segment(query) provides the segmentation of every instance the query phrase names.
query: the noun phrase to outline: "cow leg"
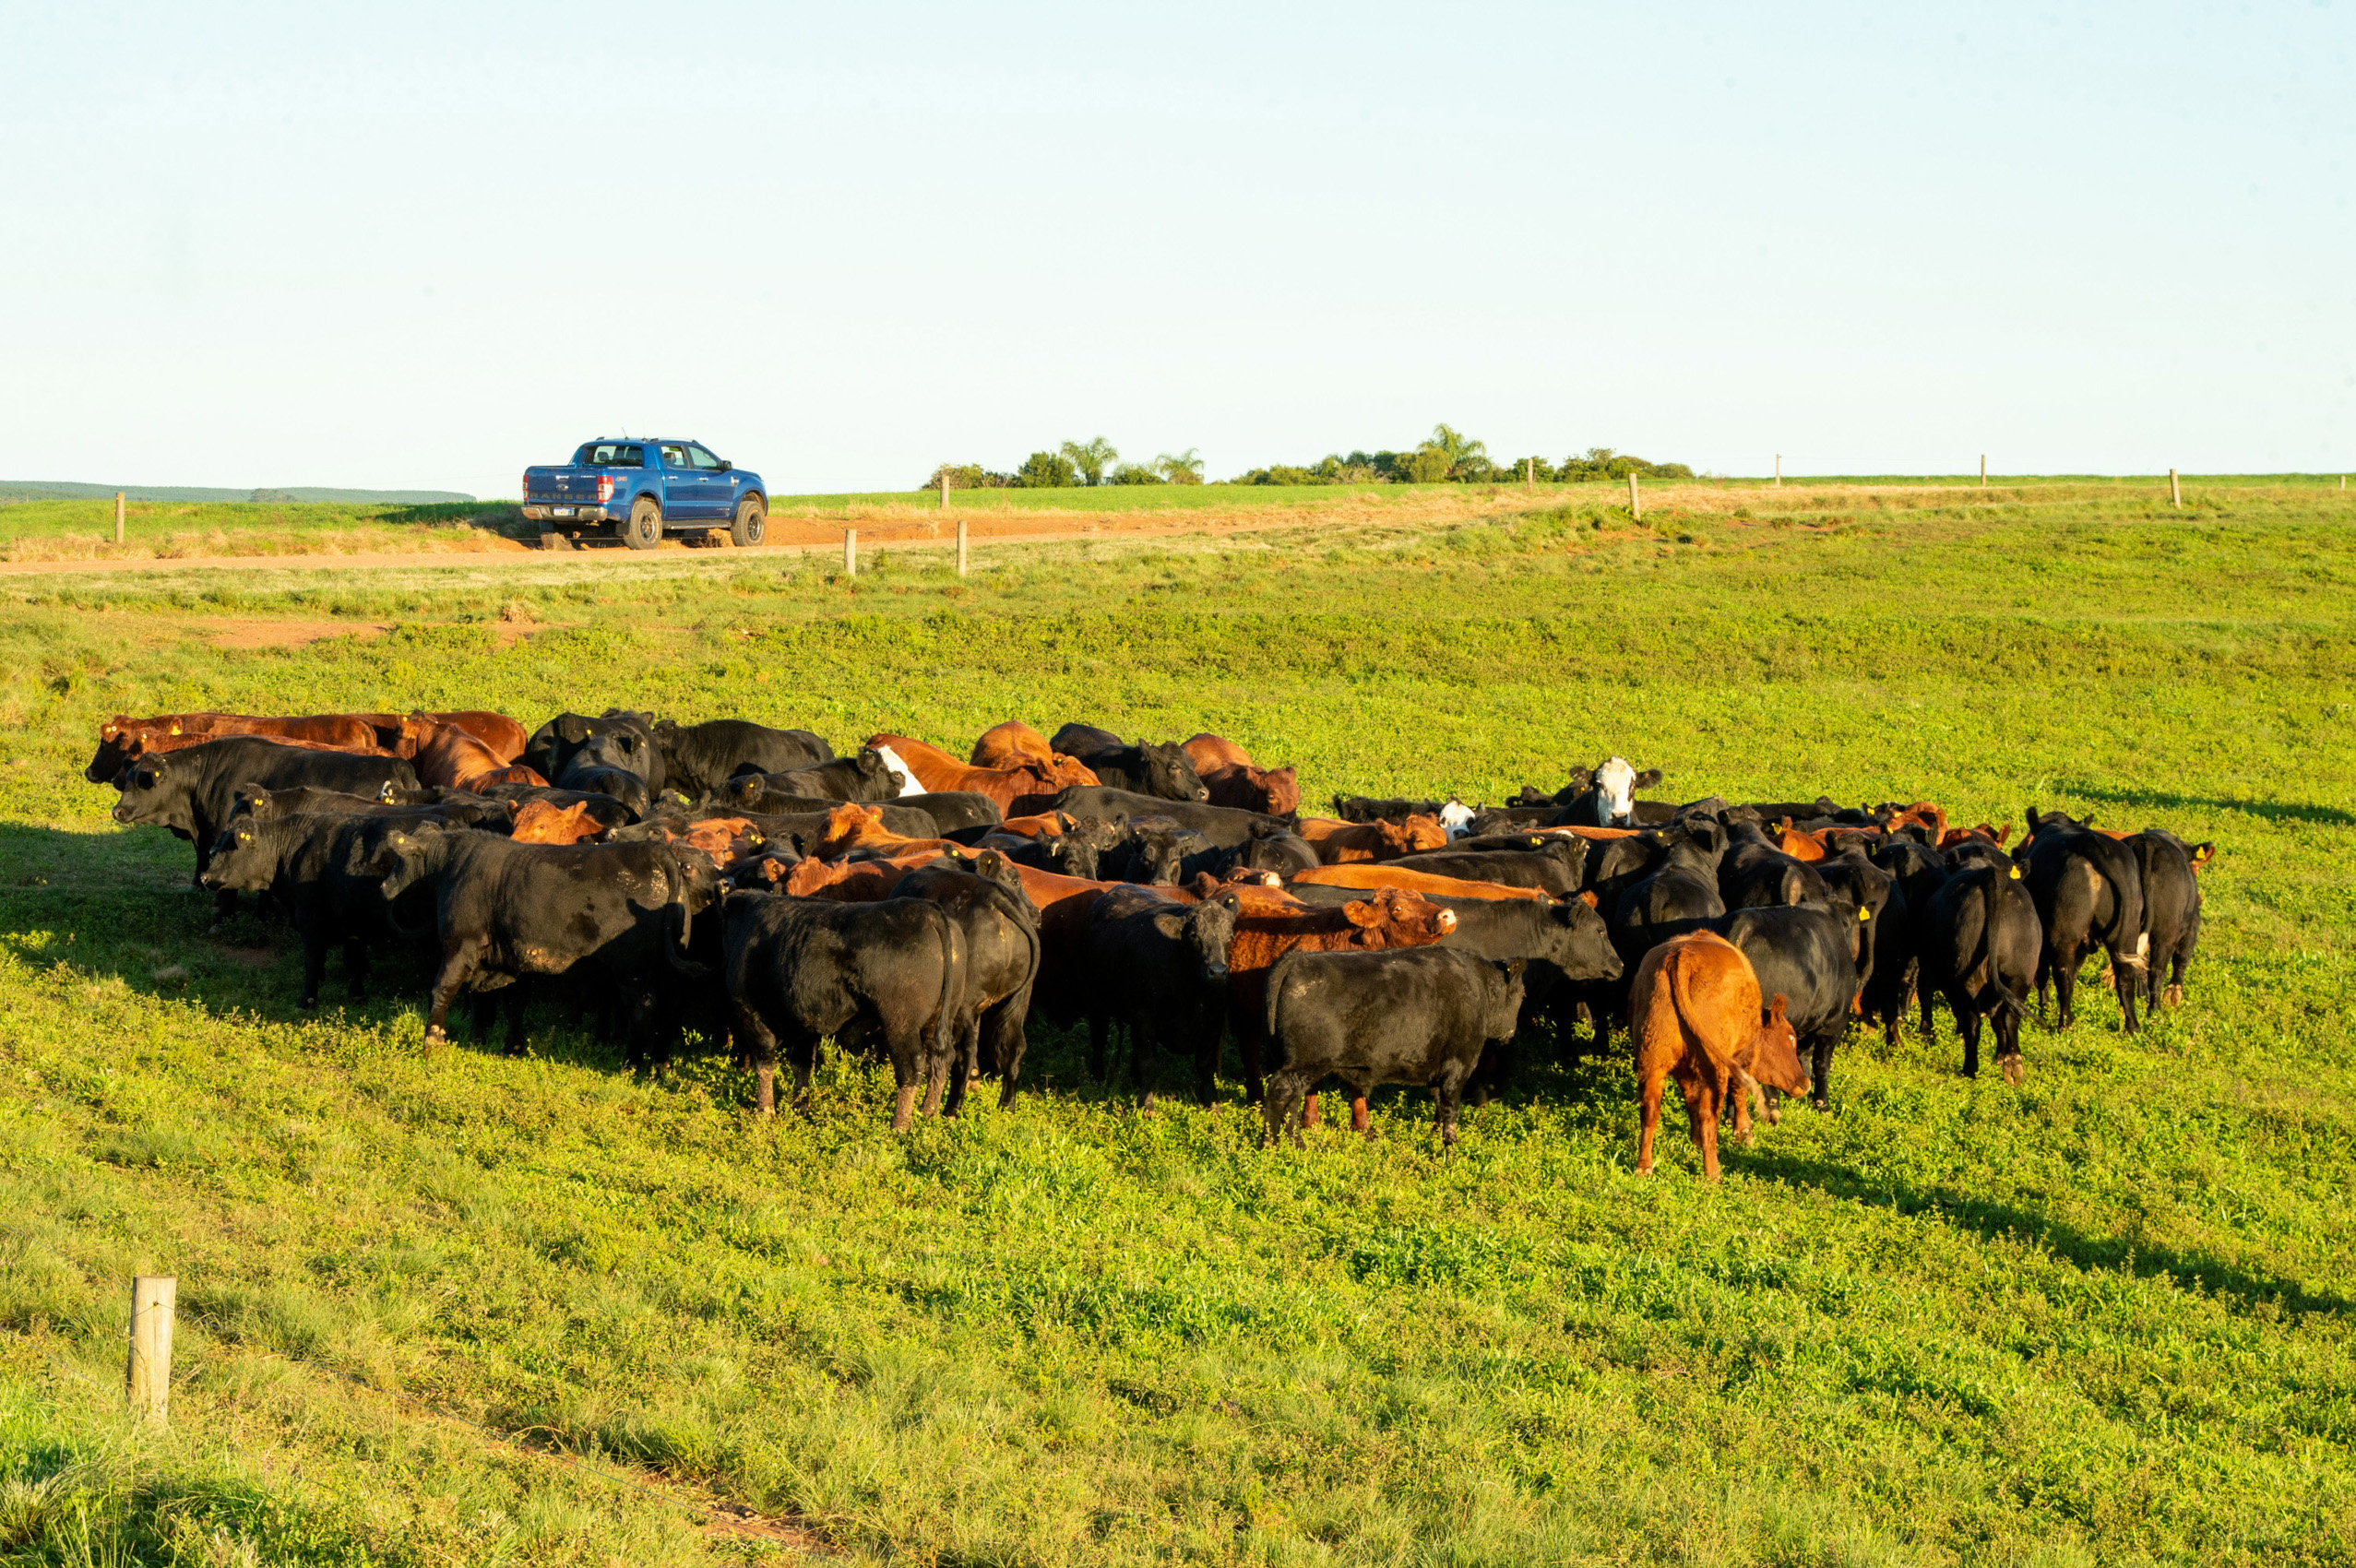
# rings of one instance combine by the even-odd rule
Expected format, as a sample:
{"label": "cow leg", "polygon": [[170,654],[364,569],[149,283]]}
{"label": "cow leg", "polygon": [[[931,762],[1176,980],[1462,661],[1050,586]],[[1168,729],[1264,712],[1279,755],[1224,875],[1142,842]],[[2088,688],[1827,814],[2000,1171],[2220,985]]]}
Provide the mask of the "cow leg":
{"label": "cow leg", "polygon": [[1827,1111],[1829,1107],[1829,1067],[1842,1030],[1819,1036],[1813,1043],[1812,1061],[1812,1106],[1818,1111]]}
{"label": "cow leg", "polygon": [[1265,1100],[1265,1087],[1263,1077],[1263,1039],[1260,1027],[1254,1023],[1238,1021],[1238,1041],[1245,1085],[1247,1104],[1260,1104]]}
{"label": "cow leg", "polygon": [[343,962],[350,1003],[360,1004],[366,1000],[371,961],[371,944],[364,936],[353,935],[346,938],[343,944]]}
{"label": "cow leg", "polygon": [[451,1004],[469,984],[480,966],[487,942],[480,939],[461,939],[449,945],[432,991],[425,1041],[429,1045],[446,1042],[445,1025]]}
{"label": "cow leg", "polygon": [[527,1053],[524,986],[519,982],[506,987],[502,997],[506,1021],[506,1029],[504,1052],[510,1057],[521,1057]]}
{"label": "cow leg", "polygon": [[1692,1136],[1702,1157],[1706,1180],[1716,1182],[1719,1175],[1717,1142],[1717,1128],[1719,1108],[1719,1097],[1713,1094],[1714,1084],[1706,1076],[1697,1073],[1684,1083]]}
{"label": "cow leg", "polygon": [[1300,1123],[1303,1128],[1312,1128],[1320,1124],[1319,1095],[1313,1091],[1306,1094],[1303,1099]]}
{"label": "cow leg", "polygon": [[733,1004],[734,1032],[740,1047],[740,1065],[748,1060],[756,1075],[756,1113],[765,1117],[774,1114],[777,1038],[749,1004],[739,999]]}
{"label": "cow leg", "polygon": [[947,1059],[936,1058],[923,1065],[922,1075],[923,1099],[919,1108],[924,1116],[933,1117],[939,1115],[947,1094],[947,1081],[950,1075],[950,1064]]}
{"label": "cow leg", "polygon": [[1743,1147],[1751,1147],[1755,1141],[1752,1101],[1759,1087],[1750,1075],[1738,1068],[1726,1099],[1726,1109],[1731,1111],[1735,1139]]}
{"label": "cow leg", "polygon": [[2020,1011],[2015,1006],[2001,1005],[1992,1016],[1991,1024],[1996,1038],[1996,1059],[2005,1081],[2017,1087],[2025,1078],[2025,1065],[2019,1045]]}
{"label": "cow leg", "polygon": [[1163,1045],[1161,1020],[1132,1016],[1127,1022],[1130,1053],[1132,1088],[1137,1098],[1137,1107],[1141,1112],[1150,1112],[1158,1087],[1161,1051]]}
{"label": "cow leg", "polygon": [[1362,1088],[1353,1089],[1351,1101],[1351,1130],[1364,1135],[1371,1141],[1374,1137],[1369,1113],[1367,1091]]}
{"label": "cow leg", "polygon": [[[1452,1063],[1442,1072],[1434,1087],[1437,1109],[1437,1120],[1444,1150],[1452,1148],[1456,1141],[1458,1117],[1466,1074],[1464,1067]],[[1362,1095],[1353,1097],[1353,1107],[1363,1103]]]}
{"label": "cow leg", "polygon": [[2083,951],[2073,950],[2066,955],[2058,955],[2053,968],[2053,975],[2057,1003],[2057,1028],[2067,1029],[2074,1021],[2074,1007],[2078,968],[2083,960]]}
{"label": "cow leg", "polygon": [[1660,1119],[1664,1089],[1664,1075],[1648,1071],[1644,1074],[1640,1087],[1640,1127],[1636,1170],[1639,1175],[1652,1175],[1654,1169],[1653,1147]]}
{"label": "cow leg", "polygon": [[1963,1045],[1963,1073],[1968,1077],[1977,1077],[1981,1017],[1976,1008],[1961,997],[1950,995],[1950,1004],[1955,1013]]}
{"label": "cow leg", "polygon": [[1088,1049],[1087,1066],[1090,1077],[1100,1083],[1107,1082],[1107,1037],[1110,1026],[1109,1018],[1102,1014],[1091,1013],[1088,1019],[1089,1040]]}
{"label": "cow leg", "polygon": [[[297,1007],[306,1011],[317,1008],[320,988],[324,980],[330,941],[329,932],[316,922],[306,922],[301,933],[303,952],[303,983]],[[345,967],[350,970],[349,944]]]}
{"label": "cow leg", "polygon": [[1010,1106],[1016,1097],[1021,1065],[1027,1051],[1026,1009],[1010,1004],[1002,1010],[996,1028],[995,1051],[1002,1078],[1001,1110]]}
{"label": "cow leg", "polygon": [[2115,992],[2119,1002],[2124,1032],[2133,1035],[2139,1033],[2141,1028],[2136,1007],[2136,992],[2148,972],[2148,953],[2124,956],[2113,952],[2111,956]]}
{"label": "cow leg", "polygon": [[1307,1087],[1306,1075],[1281,1068],[1268,1078],[1263,1108],[1266,1123],[1262,1146],[1280,1138],[1289,1131],[1295,1148],[1305,1148],[1305,1142],[1296,1123],[1295,1110],[1303,1099]]}
{"label": "cow leg", "polygon": [[1924,986],[1918,992],[1921,1018],[1921,1034],[1926,1045],[1935,1043],[1934,1016],[1934,1006],[1935,995],[1932,987]]}

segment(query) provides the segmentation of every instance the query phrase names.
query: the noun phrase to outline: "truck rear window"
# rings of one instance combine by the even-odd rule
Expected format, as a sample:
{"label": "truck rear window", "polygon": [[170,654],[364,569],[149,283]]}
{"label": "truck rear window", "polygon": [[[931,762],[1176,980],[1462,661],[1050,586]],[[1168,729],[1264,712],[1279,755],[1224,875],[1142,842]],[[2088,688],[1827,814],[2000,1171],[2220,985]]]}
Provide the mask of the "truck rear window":
{"label": "truck rear window", "polygon": [[598,443],[584,445],[576,456],[576,466],[590,466],[640,468],[644,466],[644,446],[638,444]]}

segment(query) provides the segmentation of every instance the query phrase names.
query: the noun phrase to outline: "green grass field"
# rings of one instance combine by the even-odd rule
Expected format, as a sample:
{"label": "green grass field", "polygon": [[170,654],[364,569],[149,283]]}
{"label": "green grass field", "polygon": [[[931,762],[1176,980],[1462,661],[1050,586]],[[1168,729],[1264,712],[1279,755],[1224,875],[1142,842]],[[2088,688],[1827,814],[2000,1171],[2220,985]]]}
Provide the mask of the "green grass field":
{"label": "green grass field", "polygon": [[[625,573],[596,558],[509,559],[429,574],[66,576],[0,582],[0,1562],[606,1563],[792,1561],[792,1548],[704,1526],[716,1496],[809,1526],[844,1559],[946,1563],[2345,1563],[2356,1559],[2356,1052],[2347,1035],[2356,988],[2356,506],[2319,485],[2202,486],[2188,512],[2094,486],[1898,509],[1788,485],[1780,501],[1629,520],[1599,502],[1451,524],[1282,529],[1228,540],[983,550],[969,579],[907,552],[848,582],[811,565],[683,552]],[[886,728],[957,744],[1007,716],[1173,737],[1209,728],[1302,770],[1303,790],[1506,791],[1615,751],[1668,771],[1667,795],[1934,797],[1969,821],[2053,805],[2219,842],[2189,1002],[2133,1039],[2097,1004],[2066,1034],[2029,1027],[2026,1085],[1960,1078],[1956,1037],[1851,1038],[1834,1064],[1834,1111],[1795,1111],[1706,1188],[1681,1125],[1666,1129],[1661,1173],[1635,1178],[1632,1076],[1619,1061],[1536,1064],[1442,1157],[1423,1096],[1378,1092],[1373,1146],[1328,1129],[1303,1153],[1263,1149],[1241,1095],[1140,1118],[1085,1078],[1072,1039],[1037,1035],[1023,1099],[895,1138],[885,1128],[889,1076],[834,1061],[811,1119],[752,1120],[746,1082],[710,1058],[647,1082],[553,1016],[535,1018],[531,1057],[422,1047],[419,967],[383,963],[376,1002],[299,1018],[290,936],[246,916],[210,934],[184,843],[106,821],[112,792],[81,781],[95,724],[113,711],[494,706],[526,719],[608,704],[810,725],[841,742]],[[171,1431],[132,1432],[119,1416],[128,1279],[176,1274],[183,1310]],[[226,613],[393,622],[387,635],[220,654],[207,627]]]}

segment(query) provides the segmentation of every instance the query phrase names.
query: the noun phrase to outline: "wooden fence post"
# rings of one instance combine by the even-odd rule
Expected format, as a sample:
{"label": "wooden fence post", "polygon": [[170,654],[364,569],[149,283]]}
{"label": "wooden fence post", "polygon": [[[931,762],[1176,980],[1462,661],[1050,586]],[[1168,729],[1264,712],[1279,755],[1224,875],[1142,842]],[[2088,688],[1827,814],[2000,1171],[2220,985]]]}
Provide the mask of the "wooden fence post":
{"label": "wooden fence post", "polygon": [[857,574],[856,532],[855,528],[846,528],[843,550],[843,563],[844,572],[847,576],[855,577]]}
{"label": "wooden fence post", "polygon": [[968,521],[961,517],[957,523],[956,544],[956,575],[960,577],[966,576],[968,568]]}
{"label": "wooden fence post", "polygon": [[947,474],[945,470],[940,477],[940,505],[942,509],[948,509],[950,505],[949,496],[949,482]]}
{"label": "wooden fence post", "polygon": [[124,492],[116,492],[114,497],[114,542],[120,546],[125,540],[125,498]]}
{"label": "wooden fence post", "polygon": [[2181,488],[2178,471],[2172,468],[2169,474],[2172,498],[2172,507],[2182,509]]}
{"label": "wooden fence post", "polygon": [[1534,457],[1525,457],[1525,480],[1526,489],[1534,490]]}
{"label": "wooden fence post", "polygon": [[1987,488],[1988,484],[1987,458],[1984,452],[1981,457],[1980,480],[1981,489]]}
{"label": "wooden fence post", "polygon": [[1777,454],[1775,459],[1775,469],[1774,486],[1779,488],[1781,480],[1780,468],[1780,454]]}
{"label": "wooden fence post", "polygon": [[173,1333],[176,1304],[175,1277],[137,1277],[134,1278],[126,1379],[127,1402],[134,1416],[158,1427],[167,1423]]}
{"label": "wooden fence post", "polygon": [[1642,513],[1637,474],[1632,469],[1628,475],[1629,501],[1633,520],[1641,521]]}

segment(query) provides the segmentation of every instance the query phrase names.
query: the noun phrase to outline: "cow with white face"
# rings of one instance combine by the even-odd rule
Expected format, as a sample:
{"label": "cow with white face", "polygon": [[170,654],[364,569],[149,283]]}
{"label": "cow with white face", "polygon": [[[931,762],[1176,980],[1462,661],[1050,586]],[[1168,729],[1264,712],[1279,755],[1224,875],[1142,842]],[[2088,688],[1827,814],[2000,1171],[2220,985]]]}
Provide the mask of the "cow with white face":
{"label": "cow with white face", "polygon": [[1592,769],[1573,769],[1568,789],[1555,798],[1565,802],[1570,822],[1609,827],[1632,827],[1637,826],[1636,790],[1660,785],[1663,776],[1659,768],[1637,769],[1624,758],[1614,754]]}

